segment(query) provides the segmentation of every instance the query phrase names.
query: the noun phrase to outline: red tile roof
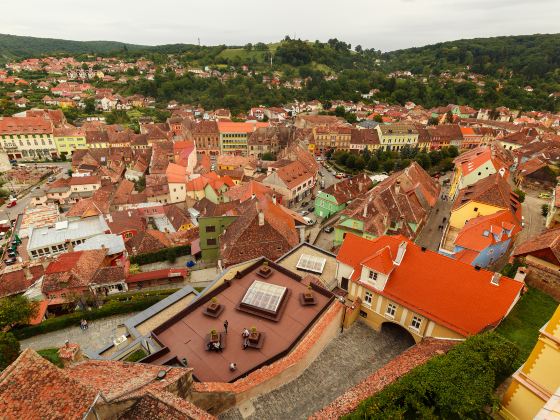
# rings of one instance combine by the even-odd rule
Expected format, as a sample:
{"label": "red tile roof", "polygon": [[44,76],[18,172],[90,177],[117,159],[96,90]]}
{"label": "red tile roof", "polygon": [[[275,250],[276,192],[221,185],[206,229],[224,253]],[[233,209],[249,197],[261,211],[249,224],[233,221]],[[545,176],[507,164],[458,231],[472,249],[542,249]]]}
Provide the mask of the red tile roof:
{"label": "red tile roof", "polygon": [[[491,283],[494,273],[481,269],[476,269],[469,265],[428,250],[424,250],[403,236],[383,236],[371,241],[349,233],[344,240],[337,258],[340,262],[352,266],[355,271],[361,271],[361,266],[369,255],[373,255],[384,248],[388,247],[394,260],[400,243],[406,242],[406,249],[402,262],[394,267],[388,278],[384,290],[380,291],[365,283],[360,284],[417,313],[464,336],[478,333],[489,327],[496,327],[506,315],[518,297],[523,287],[522,283],[503,276],[499,280],[499,286]],[[358,257],[366,255],[361,261]]]}
{"label": "red tile roof", "polygon": [[[477,217],[469,220],[459,232],[455,240],[455,245],[464,248],[475,251],[480,252],[494,244],[502,242],[510,238],[514,238],[521,229],[519,222],[511,212],[507,210],[503,210],[491,215]],[[506,231],[510,231],[509,235]],[[496,235],[498,239],[493,236]],[[485,237],[486,232],[488,233]]]}

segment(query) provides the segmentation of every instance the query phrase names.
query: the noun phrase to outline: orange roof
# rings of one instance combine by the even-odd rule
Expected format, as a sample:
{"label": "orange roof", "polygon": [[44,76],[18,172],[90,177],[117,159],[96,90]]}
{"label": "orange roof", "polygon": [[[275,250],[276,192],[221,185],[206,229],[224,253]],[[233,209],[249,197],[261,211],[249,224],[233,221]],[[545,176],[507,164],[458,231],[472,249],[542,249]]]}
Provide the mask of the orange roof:
{"label": "orange roof", "polygon": [[407,242],[406,250],[400,265],[395,265],[383,290],[377,290],[370,285],[354,279],[352,280],[423,316],[464,336],[472,335],[499,324],[506,315],[520,294],[523,284],[512,279],[502,276],[497,286],[491,283],[494,273],[483,269],[477,269],[468,264],[449,258],[429,250],[424,250],[403,236],[382,236],[374,240],[370,240],[348,233],[341,247],[337,260],[353,267],[355,271],[359,271],[366,258],[387,247],[391,250],[391,255],[395,255],[401,242]]}
{"label": "orange roof", "polygon": [[187,191],[200,191],[204,189],[208,182],[208,179],[202,176],[195,178],[187,182],[186,187]]}
{"label": "orange roof", "polygon": [[[491,215],[477,217],[469,220],[463,227],[458,234],[454,244],[460,247],[480,252],[493,244],[501,242],[515,236],[521,229],[515,216],[508,210],[503,210]],[[512,231],[509,236],[505,231]]]}
{"label": "orange roof", "polygon": [[474,131],[472,127],[467,127],[461,126],[460,129],[463,135],[475,135]]}
{"label": "orange roof", "polygon": [[388,274],[392,271],[393,267],[393,257],[391,253],[391,250],[388,246],[383,248],[378,251],[372,256],[368,258],[362,262],[363,265],[383,274]]}
{"label": "orange roof", "polygon": [[166,170],[166,174],[168,183],[186,183],[186,167],[173,163],[169,163]]}
{"label": "orange roof", "polygon": [[269,123],[261,122],[240,122],[218,121],[218,128],[221,133],[249,133],[253,132],[258,128],[262,128],[269,127]]}

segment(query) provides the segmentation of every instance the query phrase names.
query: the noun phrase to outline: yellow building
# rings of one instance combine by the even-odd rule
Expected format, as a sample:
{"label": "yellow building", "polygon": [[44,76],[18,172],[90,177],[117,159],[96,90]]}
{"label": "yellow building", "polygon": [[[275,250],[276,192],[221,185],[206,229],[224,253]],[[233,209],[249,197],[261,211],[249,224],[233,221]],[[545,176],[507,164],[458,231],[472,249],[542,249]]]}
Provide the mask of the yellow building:
{"label": "yellow building", "polygon": [[449,221],[450,228],[459,229],[463,228],[467,221],[476,217],[491,215],[502,210],[509,210],[517,216],[518,220],[521,220],[521,205],[518,200],[518,196],[512,192],[509,184],[505,178],[498,173],[483,179],[476,183],[465,188],[460,191],[453,205]]}
{"label": "yellow building", "polygon": [[425,337],[444,339],[462,340],[469,336],[497,326],[518,300],[523,284],[514,280],[489,271],[479,269],[420,247],[401,235],[393,236],[382,236],[373,240],[369,240],[348,232],[338,254],[336,275],[339,287],[347,292],[346,298],[358,309],[360,318],[375,330],[380,330],[387,324],[396,325],[408,332],[417,343]]}
{"label": "yellow building", "polygon": [[407,146],[414,148],[417,146],[418,142],[419,132],[414,126],[400,123],[394,124],[381,124],[376,127],[378,134],[380,146],[379,147],[384,150],[400,150]]}
{"label": "yellow building", "polygon": [[538,340],[533,350],[526,361],[513,376],[513,381],[503,397],[501,415],[507,419],[517,419],[521,420],[537,418],[541,419],[550,418],[560,418],[560,405],[558,401],[558,397],[560,386],[560,305],[547,324],[541,328]]}
{"label": "yellow building", "polygon": [[87,147],[85,132],[79,129],[75,128],[66,129],[68,128],[64,128],[60,129],[54,129],[54,140],[59,156],[62,154],[71,155],[74,150],[83,149],[87,149]]}

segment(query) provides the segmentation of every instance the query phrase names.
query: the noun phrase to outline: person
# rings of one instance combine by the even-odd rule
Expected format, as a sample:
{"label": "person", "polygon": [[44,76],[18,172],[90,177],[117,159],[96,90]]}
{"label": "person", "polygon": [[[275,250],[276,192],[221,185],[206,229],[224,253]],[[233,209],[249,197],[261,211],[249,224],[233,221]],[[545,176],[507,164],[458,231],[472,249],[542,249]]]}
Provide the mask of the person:
{"label": "person", "polygon": [[225,320],[223,326],[224,324],[225,334],[227,334],[228,326],[229,324],[227,320]]}
{"label": "person", "polygon": [[85,330],[85,319],[81,319],[80,324],[80,328],[81,330]]}
{"label": "person", "polygon": [[249,345],[249,339],[250,333],[248,329],[246,328],[244,328],[242,333],[243,341],[243,349],[246,349]]}
{"label": "person", "polygon": [[232,371],[232,372],[236,370],[237,368],[236,363],[232,362],[231,362],[229,366],[230,371]]}
{"label": "person", "polygon": [[84,328],[86,331],[89,327],[88,323],[86,319],[83,320],[84,324]]}

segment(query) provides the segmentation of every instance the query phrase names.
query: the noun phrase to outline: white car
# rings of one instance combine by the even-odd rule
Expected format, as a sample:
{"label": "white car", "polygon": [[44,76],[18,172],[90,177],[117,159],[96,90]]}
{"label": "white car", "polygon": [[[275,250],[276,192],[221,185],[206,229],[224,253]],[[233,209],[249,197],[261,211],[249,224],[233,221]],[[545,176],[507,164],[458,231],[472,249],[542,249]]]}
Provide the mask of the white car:
{"label": "white car", "polygon": [[301,210],[299,213],[303,216],[306,216],[310,213],[306,210]]}
{"label": "white car", "polygon": [[316,221],[308,217],[303,217],[303,218],[308,226],[311,226],[315,224],[316,222]]}

